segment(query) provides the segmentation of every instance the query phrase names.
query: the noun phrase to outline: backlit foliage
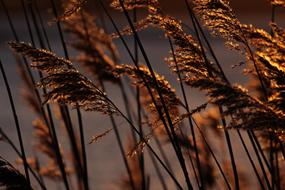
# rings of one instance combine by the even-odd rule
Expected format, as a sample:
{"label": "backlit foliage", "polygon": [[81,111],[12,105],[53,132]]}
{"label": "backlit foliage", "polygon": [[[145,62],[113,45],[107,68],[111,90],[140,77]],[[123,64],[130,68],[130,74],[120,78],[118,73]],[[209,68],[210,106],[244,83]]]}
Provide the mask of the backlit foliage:
{"label": "backlit foliage", "polygon": [[68,6],[66,6],[66,9],[65,9],[63,14],[57,18],[57,21],[62,21],[70,19],[70,17],[74,15],[75,13],[79,12],[82,8],[87,2],[87,0],[71,0],[68,2]]}
{"label": "backlit foliage", "polygon": [[[151,121],[155,126],[160,125],[160,117],[157,112],[156,108],[150,95],[146,88],[142,78],[144,78],[149,86],[153,95],[154,101],[157,102],[158,109],[163,109],[159,96],[155,87],[154,79],[151,75],[149,70],[144,66],[140,66],[138,70],[135,66],[121,65],[116,67],[116,72],[118,76],[124,74],[128,76],[133,79],[133,84],[141,89],[142,89],[141,95],[141,99],[142,103],[147,109],[150,113]],[[180,100],[176,95],[175,91],[164,77],[156,74],[156,79],[167,107],[171,117],[174,119],[179,116],[179,111],[178,107],[180,104]]]}
{"label": "backlit foliage", "polygon": [[[47,164],[44,164],[39,167],[39,173],[44,176],[51,179],[52,180],[62,180],[62,177],[59,169],[57,163],[57,158],[56,154],[54,150],[54,145],[52,141],[48,126],[45,125],[44,122],[39,119],[37,119],[33,121],[34,132],[33,134],[36,139],[34,146],[36,150],[40,152],[44,155],[48,157],[48,159]],[[65,169],[67,174],[71,174],[71,168],[70,168],[66,166]],[[63,151],[60,151],[61,156],[64,157]],[[37,165],[32,168],[36,169]]]}
{"label": "backlit foliage", "polygon": [[[250,62],[257,63],[257,72],[261,75],[264,82],[270,82],[267,90],[270,94],[269,98],[269,102],[261,102],[268,111],[262,111],[266,116],[262,117],[267,119],[263,120],[266,123],[259,123],[259,125],[271,130],[278,128],[278,124],[273,122],[278,118],[282,118],[284,107],[280,101],[280,96],[282,96],[282,90],[277,87],[284,85],[283,81],[284,73],[284,30],[273,23],[271,25],[273,32],[273,36],[261,29],[257,29],[250,25],[246,25],[242,24],[238,21],[229,5],[229,1],[195,0],[195,8],[197,12],[201,17],[207,27],[216,34],[222,36],[231,43],[240,43],[244,47],[238,48],[246,53],[247,57]],[[256,116],[256,121],[262,121],[262,119],[259,114],[258,102],[253,106],[257,108],[251,111],[251,114]],[[269,110],[272,110],[272,113],[276,113],[277,118],[271,118]],[[245,104],[243,110],[247,110],[249,105]],[[269,126],[263,126],[268,122]],[[238,118],[245,120],[242,116]],[[235,47],[241,46],[236,44]],[[247,122],[243,121],[244,125]],[[284,126],[279,129],[284,129]],[[257,119],[259,116],[261,120]],[[212,22],[214,18],[215,22]]]}
{"label": "backlit foliage", "polygon": [[95,86],[92,82],[82,75],[73,67],[71,62],[62,58],[57,57],[56,55],[46,50],[33,48],[31,45],[24,43],[10,42],[9,45],[17,52],[28,57],[32,62],[32,67],[37,69],[48,74],[46,77],[42,78],[39,84],[40,87],[45,87],[51,90],[45,95],[46,100],[43,102],[55,101],[59,103],[67,103],[74,107],[78,106],[82,108],[87,111],[98,111],[106,114],[109,113],[116,112],[115,108],[109,102],[104,93]]}
{"label": "backlit foliage", "polygon": [[285,6],[285,1],[283,0],[271,0],[271,4],[275,6],[280,6],[284,8]]}
{"label": "backlit foliage", "polygon": [[[63,182],[64,170],[69,177],[72,172],[77,173],[78,189],[88,189],[88,174],[84,160],[84,136],[80,108],[86,111],[97,111],[110,116],[112,127],[92,137],[88,144],[95,143],[114,131],[128,174],[121,177],[120,189],[143,189],[150,186],[150,177],[142,172],[146,146],[156,159],[153,163],[159,177],[163,180],[165,176],[159,174],[162,167],[173,178],[178,176],[176,170],[172,171],[171,167],[175,166],[174,159],[169,161],[162,145],[170,142],[187,182],[187,177],[195,178],[194,189],[222,188],[219,176],[221,174],[228,188],[245,189],[248,181],[241,169],[235,171],[236,150],[236,141],[231,145],[231,135],[238,131],[239,139],[244,142],[242,137],[247,134],[251,141],[242,144],[252,165],[256,175],[265,175],[259,182],[262,186],[266,183],[274,189],[278,189],[275,180],[282,184],[281,176],[282,171],[280,155],[284,156],[285,128],[285,29],[275,23],[270,23],[270,32],[252,25],[241,23],[231,7],[229,0],[193,0],[189,5],[189,14],[194,30],[189,33],[189,27],[181,21],[164,12],[158,0],[112,0],[109,6],[128,18],[128,25],[118,30],[112,14],[108,14],[109,9],[104,8],[117,32],[108,34],[102,20],[97,23],[97,17],[83,9],[88,0],[71,0],[64,3],[63,13],[56,20],[58,25],[62,22],[65,31],[71,39],[70,44],[77,54],[74,61],[85,67],[94,78],[94,82],[82,75],[69,59],[64,59],[49,51],[36,48],[25,42],[9,42],[9,46],[18,54],[28,59],[31,63],[31,67],[39,71],[41,75],[39,83],[35,86],[19,61],[21,75],[26,87],[24,97],[38,116],[34,121],[35,150],[46,156],[48,162],[40,166],[32,166],[31,170],[37,170],[38,174],[58,182]],[[178,81],[183,96],[182,100],[167,78],[152,70],[152,63],[144,53],[144,44],[135,33],[152,28],[161,31],[169,45],[170,52],[165,57],[165,62]],[[233,69],[245,65],[244,72],[252,78],[251,84],[245,87],[238,83],[231,83],[224,71],[200,24],[200,22],[216,37],[222,37],[226,46],[244,56],[244,62],[235,65]],[[47,119],[45,112],[51,102],[59,103],[61,116],[57,119],[65,124],[68,135],[74,132],[73,136],[69,137],[75,156],[73,162],[77,162],[72,170],[68,166],[63,160],[63,167],[59,167],[57,157],[64,157],[63,151],[56,154],[54,147],[55,134],[51,134],[52,113]],[[11,187],[12,183],[5,175],[18,178],[23,189],[27,188],[25,178],[7,162],[0,157],[0,186]],[[132,36],[134,49],[127,47],[134,64],[121,64],[119,50],[113,41],[119,39],[128,47],[130,42],[125,40],[124,35]],[[111,82],[106,87],[113,85],[121,90],[126,110],[122,111],[101,89],[105,89],[105,82]],[[123,146],[124,142],[120,135],[120,127],[116,125],[117,119],[112,114],[120,115],[123,122],[119,125],[125,125],[132,128],[132,139],[128,138],[126,150]],[[73,126],[66,104],[78,109],[79,130]],[[192,91],[194,87],[205,101],[187,102],[188,98],[192,101]],[[285,7],[285,0],[272,0],[267,3],[275,8]],[[36,92],[34,87],[44,89],[42,101]],[[256,154],[252,156],[247,151],[247,147],[252,145]],[[137,21],[132,23],[131,13],[141,12],[135,16]],[[224,151],[227,145],[231,157],[227,158]],[[262,166],[260,170],[255,168],[255,164]],[[214,147],[213,142],[218,142],[219,146]],[[101,1],[97,4],[104,5],[106,1]],[[237,175],[241,178],[236,183]],[[270,182],[264,181],[269,176]],[[159,154],[154,154],[158,148]],[[229,134],[230,129],[235,132]],[[232,165],[228,165],[230,158]],[[186,175],[188,167],[190,172]],[[155,148],[150,147],[155,143]],[[149,142],[155,138],[155,142]],[[241,187],[237,187],[240,181]],[[161,167],[156,166],[159,162]],[[196,108],[192,108],[192,103]],[[223,163],[219,164],[220,159]]]}
{"label": "backlit foliage", "polygon": [[[159,3],[159,1],[157,0],[134,0],[136,1],[130,0],[125,0],[123,1],[122,1],[124,5],[127,10],[131,10],[135,8],[145,8],[151,13],[155,13],[153,14],[160,12]],[[122,9],[121,5],[120,0],[114,0],[111,4],[112,7],[114,8],[122,11]]]}
{"label": "backlit foliage", "polygon": [[[102,81],[111,81],[115,83],[119,81],[116,78],[113,74],[114,67],[117,63],[119,59],[119,56],[115,45],[114,45],[110,36],[104,32],[104,30],[96,25],[94,17],[86,12],[81,11],[81,14],[74,14],[70,17],[68,21],[64,22],[66,32],[71,34],[73,39],[72,46],[80,53],[76,59],[78,62],[82,63],[95,78]],[[108,56],[107,52],[110,53],[111,56]]]}

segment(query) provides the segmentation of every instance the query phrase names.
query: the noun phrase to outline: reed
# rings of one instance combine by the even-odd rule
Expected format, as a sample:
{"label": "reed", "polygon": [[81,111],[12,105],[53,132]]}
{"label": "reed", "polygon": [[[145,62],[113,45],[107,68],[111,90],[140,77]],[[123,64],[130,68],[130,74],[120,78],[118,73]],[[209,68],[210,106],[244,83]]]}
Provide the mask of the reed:
{"label": "reed", "polygon": [[[13,53],[20,77],[23,84],[22,96],[35,118],[30,122],[32,139],[26,139],[22,131],[28,129],[21,121],[20,110],[12,80],[5,69],[8,65],[0,61],[0,68],[15,124],[15,135],[18,141],[0,125],[0,143],[11,148],[18,157],[17,163],[24,166],[18,168],[13,165],[9,154],[2,150],[0,157],[0,189],[16,190],[21,189],[51,189],[52,185],[68,190],[74,189],[85,190],[101,188],[93,172],[100,174],[100,170],[108,165],[96,168],[91,156],[101,153],[95,148],[105,141],[116,142],[120,155],[110,152],[109,156],[114,158],[116,179],[103,175],[109,182],[104,188],[109,189],[111,184],[117,189],[145,190],[156,189],[236,189],[248,189],[281,190],[284,185],[285,131],[284,81],[285,75],[285,30],[278,22],[278,10],[284,10],[285,2],[280,0],[272,0],[267,2],[271,7],[269,31],[241,22],[236,15],[229,0],[185,0],[180,2],[185,8],[185,15],[190,24],[176,18],[164,10],[164,1],[154,0],[113,0],[109,2],[98,0],[93,1],[79,0],[47,1],[50,11],[45,13],[40,1],[19,1],[20,12],[23,16],[25,34],[29,40],[22,42],[12,10],[5,0],[0,0],[2,9],[14,39],[5,39]],[[223,59],[217,56],[215,47],[211,35],[221,39],[226,47],[243,57],[245,62],[231,65],[234,73],[243,66],[247,86],[240,82],[232,83],[231,74],[222,63]],[[152,35],[164,35],[169,54],[165,53],[164,65],[157,65],[149,53],[143,33],[146,29]],[[103,121],[93,121],[91,126],[96,126],[101,133],[89,134],[91,124],[84,120],[86,112],[99,113],[104,119],[108,118],[111,126],[107,128],[100,128]],[[162,74],[158,67],[167,67],[172,76]],[[60,48],[56,48],[53,39],[59,40]],[[23,143],[34,143],[30,150]],[[201,102],[195,102],[196,96],[200,96]],[[122,18],[126,26],[121,26]],[[117,13],[123,17],[116,17]],[[119,95],[115,94],[118,89]]]}

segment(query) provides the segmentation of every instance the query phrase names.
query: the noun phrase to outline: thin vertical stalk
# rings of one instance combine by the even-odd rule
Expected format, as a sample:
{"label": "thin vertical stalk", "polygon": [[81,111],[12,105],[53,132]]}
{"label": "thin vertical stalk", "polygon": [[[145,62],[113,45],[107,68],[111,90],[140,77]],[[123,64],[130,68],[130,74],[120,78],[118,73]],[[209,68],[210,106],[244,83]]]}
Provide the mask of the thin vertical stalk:
{"label": "thin vertical stalk", "polygon": [[[76,139],[74,138],[73,140],[72,138],[70,139],[73,145],[73,149],[76,151],[75,156],[80,167],[80,171],[82,172],[83,176],[83,182],[84,188],[85,190],[89,190],[88,175],[88,171],[84,169],[87,169],[87,162],[86,155],[85,144],[82,144],[84,141],[82,138],[81,140],[82,156],[83,161],[81,162],[80,156],[78,159],[77,157],[79,156],[79,152],[75,141]],[[57,27],[64,53],[65,57],[65,58],[69,60],[69,56],[68,52],[64,38],[61,26],[60,21],[57,20],[56,23]],[[80,133],[83,133],[83,128],[81,112],[79,107],[77,107],[76,110],[78,119],[78,123],[80,131]],[[71,137],[73,136],[75,137],[72,127],[72,122],[70,118],[69,110],[68,110],[67,106],[63,106],[63,110],[64,109],[66,114],[67,114],[68,123],[70,124],[69,127],[71,127],[70,132]],[[58,18],[58,15],[56,6],[54,0],[50,0],[52,7],[52,11],[56,19]],[[84,134],[80,134],[80,137],[84,137]]]}
{"label": "thin vertical stalk", "polygon": [[[250,130],[249,129],[248,134],[249,132],[252,137],[251,142],[256,144],[257,148],[256,150],[257,150],[256,154],[258,154],[258,152],[260,153],[261,157],[262,158],[264,162],[266,167],[267,167],[268,171],[271,171],[271,167],[267,159],[266,158],[266,157],[258,140],[256,136],[253,131],[254,130]],[[261,162],[260,164],[262,164]]]}
{"label": "thin vertical stalk", "polygon": [[70,189],[67,177],[67,174],[65,170],[65,166],[62,155],[61,155],[59,146],[59,142],[58,140],[56,131],[52,115],[51,110],[49,105],[48,104],[47,109],[49,120],[50,125],[49,129],[49,133],[51,134],[53,141],[52,139],[52,143],[55,149],[57,162],[63,178],[63,180],[66,190],[68,190]]}
{"label": "thin vertical stalk", "polygon": [[25,5],[24,0],[21,0],[21,5],[24,11],[25,20],[27,25],[30,38],[33,45],[35,44],[34,38],[32,32],[32,30],[29,18],[28,19],[27,9]]}
{"label": "thin vertical stalk", "polygon": [[150,157],[150,160],[151,158],[153,164],[158,177],[163,189],[164,190],[168,190],[168,189],[163,176],[158,166],[157,162],[154,158],[153,154],[151,153],[149,153]]}
{"label": "thin vertical stalk", "polygon": [[[234,154],[232,149],[232,145],[230,136],[227,130],[226,129],[226,121],[224,117],[222,117],[222,123],[227,144],[230,155],[231,162],[234,174],[235,185],[235,189],[238,190],[240,189],[239,185],[239,181],[238,172],[236,166]],[[223,112],[223,110],[220,106],[219,108],[220,113],[222,116]]]}
{"label": "thin vertical stalk", "polygon": [[[197,24],[198,28],[202,35],[203,39],[204,39],[207,46],[208,47],[211,54],[221,73],[225,81],[229,84],[231,84],[230,83],[227,78],[217,58],[213,50],[213,49],[210,44],[209,41],[206,36],[198,21],[198,20],[194,14],[193,15],[194,19]],[[261,147],[260,143],[259,143],[257,138],[253,131],[251,130],[250,132],[252,133],[254,142],[257,144],[258,148],[258,150],[261,154],[264,161],[268,167],[268,169],[270,168],[266,158]],[[253,143],[252,140],[251,143]]]}
{"label": "thin vertical stalk", "polygon": [[17,136],[19,141],[21,153],[23,159],[25,175],[26,178],[29,186],[31,186],[31,184],[28,169],[28,165],[25,151],[24,144],[23,142],[21,129],[20,124],[18,118],[17,112],[15,106],[15,105],[10,87],[5,71],[1,59],[0,62],[0,68],[2,76],[4,80],[5,86],[8,94],[9,100],[13,115],[16,128],[17,132]]}
{"label": "thin vertical stalk", "polygon": [[[211,54],[221,73],[225,81],[229,84],[231,84],[230,83],[225,74],[213,50],[213,49],[210,44],[208,39],[207,38],[196,17],[194,14],[192,14],[196,23],[197,23],[198,28],[202,35],[203,39],[204,39],[207,46],[208,47]],[[253,138],[251,140],[250,138],[251,145],[252,143],[253,147],[255,142],[258,148],[257,151],[255,151],[256,156],[257,155],[259,151],[265,163],[269,170],[270,170],[270,167],[264,154],[260,144],[256,136],[252,130],[251,130],[246,133],[251,133]],[[247,154],[247,156],[250,158],[248,159],[252,159],[250,154]],[[241,136],[242,137],[238,136],[242,139],[239,140],[243,141],[243,137]],[[244,145],[243,145],[245,149],[247,148],[245,143]],[[261,165],[263,165],[263,163],[261,162],[258,163]],[[191,9],[189,9],[187,10],[192,12]]]}
{"label": "thin vertical stalk", "polygon": [[[164,161],[166,166],[172,174],[173,172],[173,171],[169,161],[163,148],[160,141],[155,133],[153,136],[153,140],[154,139],[159,152],[160,152],[161,155],[163,160]],[[155,160],[153,155],[151,154],[150,153],[149,149],[148,151],[151,158],[151,162],[152,161],[157,174],[160,179],[160,181],[164,181],[162,182],[160,182],[165,184],[165,179],[163,178],[164,177],[160,178],[161,172],[157,165],[157,161]],[[148,121],[148,118],[144,112],[143,108],[142,110],[141,108],[142,116],[146,119],[144,120]],[[142,135],[140,138],[141,142],[143,142],[143,132]]]}
{"label": "thin vertical stalk", "polygon": [[[135,58],[134,58],[126,42],[122,36],[118,28],[113,19],[105,7],[105,6],[101,0],[97,1],[99,2],[105,13],[107,15],[116,31],[120,37],[121,40],[131,58],[134,64],[135,62]],[[181,185],[179,183],[171,172],[167,167],[161,160],[159,157],[147,142],[146,144],[154,155],[155,157],[160,163],[166,171],[171,177],[179,189],[182,189]],[[118,109],[118,110],[121,115],[132,127],[136,132],[138,135],[139,133],[133,125],[123,113]],[[152,94],[148,85],[144,77],[141,77],[144,82],[145,83],[147,88],[150,93],[151,98],[154,100],[153,94]],[[164,125],[166,124],[164,119],[163,117],[161,118],[164,123]],[[157,105],[155,101],[153,101],[155,106],[157,107]],[[170,135],[169,137],[172,142],[172,138]],[[161,114],[160,110],[158,108],[158,112]],[[168,131],[168,128],[166,128],[166,131]]]}
{"label": "thin vertical stalk", "polygon": [[[249,159],[254,171],[260,185],[263,190],[265,190],[265,188],[262,182],[262,180],[254,163],[253,158],[252,160],[251,156],[248,156]],[[247,147],[246,146],[244,139],[242,137],[241,133],[239,129],[237,129],[237,132],[239,136],[245,150],[247,155],[251,154],[250,153]]]}
{"label": "thin vertical stalk", "polygon": [[272,190],[275,190],[276,181],[275,177],[276,179],[275,174],[275,169],[274,154],[274,147],[273,136],[271,135],[274,135],[270,133],[270,143],[269,158],[271,170],[270,169],[271,178],[271,182]]}
{"label": "thin vertical stalk", "polygon": [[[260,165],[261,169],[262,170],[265,181],[268,188],[268,189],[272,189],[270,185],[270,183],[266,173],[265,169],[263,165]],[[253,147],[256,152],[258,152],[257,147],[255,143],[253,143]],[[259,162],[262,162],[260,155],[257,153],[257,158]],[[249,138],[253,140],[252,138],[253,138],[251,133],[248,133]]]}
{"label": "thin vertical stalk", "polygon": [[[121,138],[119,132],[116,122],[113,115],[111,114],[109,115],[112,125],[113,129],[115,133],[116,139],[119,146],[120,152],[123,159],[124,164],[126,168],[130,183],[132,189],[135,190],[136,190],[136,188],[133,177],[129,164],[127,160],[126,155]],[[100,82],[100,86],[101,86],[103,91],[106,92],[106,90],[103,82],[101,80]]]}
{"label": "thin vertical stalk", "polygon": [[[66,189],[69,189],[67,181],[66,173],[65,173],[63,161],[60,152],[59,154],[59,149],[58,142],[56,138],[56,137],[53,121],[50,109],[48,104],[47,106],[49,121],[48,120],[44,109],[41,105],[41,113],[44,120],[49,129],[49,133],[51,136],[53,145],[55,148],[56,153],[56,157],[63,179]],[[1,3],[4,9],[4,11],[7,17],[11,30],[16,41],[19,42],[19,40],[18,36],[16,32],[9,13],[3,0],[1,0]],[[35,85],[35,81],[32,74],[31,70],[25,57],[23,57],[24,62],[30,78],[33,84],[34,85]],[[39,102],[40,105],[41,103],[41,99],[39,93],[39,92],[35,87],[35,91],[36,97]],[[32,38],[32,33],[29,33],[32,41],[34,44],[33,36]],[[27,24],[28,28],[29,27],[31,26]],[[31,29],[29,29],[29,32],[31,32]],[[26,22],[30,22],[28,21],[26,20]],[[23,10],[26,11],[26,9]],[[26,19],[28,18],[26,17],[25,17]]]}
{"label": "thin vertical stalk", "polygon": [[202,131],[194,119],[192,117],[193,122],[196,126],[196,127],[198,130],[207,147],[215,162],[224,180],[228,189],[230,190],[232,189],[230,184],[220,164],[216,156],[215,155],[213,150],[207,141],[207,140],[204,135]]}
{"label": "thin vertical stalk", "polygon": [[[128,116],[131,122],[133,122],[131,111],[132,109],[130,106],[128,99],[128,97],[125,91],[124,84],[122,80],[119,80],[119,85],[118,83],[122,96],[122,97],[124,104],[127,116]],[[137,142],[136,136],[133,130],[131,130],[132,138],[134,142]]]}
{"label": "thin vertical stalk", "polygon": [[275,152],[275,160],[276,164],[275,162],[276,166],[276,173],[277,179],[276,188],[277,190],[281,190],[281,178],[280,174],[279,161],[279,156],[278,158],[279,153],[276,149]]}
{"label": "thin vertical stalk", "polygon": [[[75,155],[75,159],[77,162],[78,163],[76,169],[79,168],[81,168],[81,163],[78,151],[78,148],[76,144],[73,139],[75,139],[75,136],[72,127],[68,121],[66,121],[67,118],[63,116],[65,124],[66,124],[67,131],[69,135],[69,138],[71,142],[73,150],[73,152]],[[32,4],[29,4],[30,11],[32,15],[33,24],[34,24],[38,38],[41,48],[45,48],[45,47],[40,30],[38,25]],[[55,141],[58,142],[57,138],[56,131],[55,129],[52,129],[52,133],[54,134]],[[49,114],[50,119],[52,119],[52,116],[51,111],[49,105],[47,105],[47,107]],[[58,146],[57,151],[59,155],[60,153],[59,147]],[[65,115],[63,114],[65,110],[61,110],[62,115]],[[39,73],[41,78],[43,77],[42,73]],[[44,94],[46,94],[46,89],[44,89]],[[77,174],[80,178],[82,176],[78,174]],[[67,184],[64,185],[67,186]],[[64,172],[65,174],[65,169]],[[67,181],[66,179],[66,181],[65,184]],[[51,50],[50,48],[49,50]],[[69,125],[70,127],[68,127]],[[68,129],[70,128],[70,130]],[[63,164],[59,164],[61,165]],[[62,167],[64,166],[60,166]]]}
{"label": "thin vertical stalk", "polygon": [[34,155],[35,159],[35,169],[37,173],[38,177],[42,184],[42,185],[46,187],[45,183],[44,178],[40,171],[41,167],[38,156],[36,154]]}
{"label": "thin vertical stalk", "polygon": [[[225,81],[229,84],[231,84],[230,83],[225,74],[215,54],[212,47],[211,46],[208,39],[207,38],[197,19],[195,15],[193,14],[194,19],[197,24],[198,28],[202,35],[203,39],[204,39],[207,46],[208,47],[211,54],[221,73]],[[248,131],[248,133],[251,132],[253,136],[253,142],[251,139],[251,143],[255,143],[254,142],[257,144],[259,152],[261,153],[262,157],[268,168],[270,171],[269,167],[270,168],[266,158],[256,136],[252,130],[250,131]],[[258,164],[262,164],[264,163],[260,163]],[[244,139],[239,139],[242,140]],[[252,155],[247,155],[250,156]],[[253,158],[248,158],[251,159]]]}
{"label": "thin vertical stalk", "polygon": [[51,49],[51,47],[48,37],[46,30],[44,26],[44,23],[42,15],[40,10],[39,9],[38,0],[35,2],[35,9],[37,16],[39,19],[40,26],[43,33],[44,38],[46,42],[48,48]]}
{"label": "thin vertical stalk", "polygon": [[[198,188],[202,190],[202,187],[201,186],[198,178],[199,178],[196,171],[193,159],[191,155],[190,150],[191,148],[186,147],[184,148],[186,152],[185,155],[187,155],[190,162],[190,166],[192,167],[194,175]],[[182,138],[186,140],[186,138],[189,144],[189,147],[193,147],[193,146],[190,140],[188,140],[188,138],[184,133],[182,129],[180,129],[184,126],[180,126],[182,127],[179,127],[179,130],[181,137]]]}
{"label": "thin vertical stalk", "polygon": [[[70,115],[67,108],[64,106],[59,106],[62,119],[63,119],[64,125],[68,135],[72,150],[73,155],[75,160],[74,162],[75,170],[77,170],[76,174],[78,179],[79,184],[78,185],[80,189],[81,187],[80,181],[81,182],[83,182],[84,188],[86,188],[85,183],[86,182],[84,179],[87,176],[83,170],[83,166],[84,167],[82,164],[80,154],[79,145],[77,142],[77,137],[74,130],[73,125],[72,126]],[[80,143],[82,142],[80,138]],[[82,179],[84,180],[82,181],[81,181]],[[79,116],[81,116],[80,114]],[[79,128],[81,128],[80,126]]]}
{"label": "thin vertical stalk", "polygon": [[[2,136],[4,141],[8,143],[18,156],[22,159],[23,159],[23,157],[21,153],[13,142],[8,136],[2,129],[2,127],[0,127],[0,135]],[[42,188],[40,189],[47,190],[47,189],[45,185],[42,180],[41,180],[39,176],[37,176],[35,171],[33,170],[29,164],[27,166],[29,171],[31,172],[32,176],[34,176],[34,177],[40,186]]]}
{"label": "thin vertical stalk", "polygon": [[[147,55],[145,51],[141,41],[137,33],[129,15],[126,9],[122,0],[119,0],[121,6],[131,29],[137,41],[140,50],[143,56],[149,70],[154,80],[156,90],[157,90],[164,111],[166,116],[166,119],[169,125],[170,131],[168,132],[169,138],[171,137],[173,138],[173,142],[174,148],[176,152],[176,156],[177,156],[184,175],[184,176],[188,189],[193,189],[188,173],[184,158],[176,135],[174,129],[169,113],[163,98],[160,87],[159,86],[155,75]],[[169,130],[167,125],[168,124],[164,125],[167,131]],[[161,113],[160,112],[161,119],[163,118],[163,114]],[[159,109],[156,110],[159,111]]]}
{"label": "thin vertical stalk", "polygon": [[83,173],[85,181],[84,180],[85,186],[88,190],[89,189],[88,176],[88,168],[87,155],[85,145],[84,126],[83,128],[83,125],[82,116],[80,111],[75,112],[77,113],[77,117],[79,121],[77,122],[80,124],[79,127],[79,132],[80,136],[82,156],[83,168],[84,173]]}
{"label": "thin vertical stalk", "polygon": [[[198,173],[200,178],[200,182],[201,184],[198,183],[198,185],[200,189],[204,189],[204,185],[203,178],[201,170],[201,167],[199,155],[197,147],[196,137],[193,124],[191,118],[192,117],[188,117],[188,120],[192,136],[193,145],[195,153],[196,158],[196,162],[198,169]],[[182,81],[182,77],[180,73],[174,50],[173,44],[170,38],[168,36],[168,40],[170,45],[172,55],[175,65],[175,67],[177,71],[176,73],[177,73],[179,83],[181,91],[182,91],[183,99],[185,106],[186,111],[189,113],[190,113],[190,109],[186,95],[185,89],[183,84]]]}
{"label": "thin vertical stalk", "polygon": [[[229,134],[227,130],[226,129],[226,121],[224,117],[222,116],[221,119],[224,130],[224,134],[226,139],[227,144],[231,162],[234,176],[235,185],[235,189],[238,190],[240,189],[239,185],[239,181],[238,172],[236,166],[234,154],[232,148],[231,139]],[[207,58],[202,43],[197,26],[194,19],[193,12],[192,12],[188,2],[189,1],[185,0],[185,3],[187,7],[187,9],[190,15],[192,23],[193,24],[196,35],[197,38],[202,51],[203,58],[207,64],[209,64],[207,60]],[[212,77],[213,76],[212,71],[207,68],[210,77]],[[222,107],[219,107],[219,111],[221,115],[222,115],[223,111]]]}
{"label": "thin vertical stalk", "polygon": [[[138,87],[136,87],[136,98],[137,106],[138,124],[140,133],[144,136],[142,125],[141,109],[140,94],[140,88]],[[139,159],[141,175],[142,178],[141,187],[142,190],[146,189],[145,169],[145,163],[144,156],[144,152],[141,152],[139,155]],[[138,52],[138,45],[136,40],[134,37],[134,52],[135,60],[137,63],[137,65],[139,61]],[[133,11],[133,22],[137,22],[137,11],[135,8]],[[140,138],[140,142],[141,141],[144,139]],[[153,158],[152,159],[153,161]]]}
{"label": "thin vertical stalk", "polygon": [[[183,189],[181,185],[179,183],[175,177],[168,168],[163,162],[158,155],[154,150],[149,144],[148,142],[144,140],[144,142],[146,146],[158,161],[161,165],[164,168],[171,178],[175,183],[178,188],[178,189],[182,190]],[[133,124],[128,118],[127,116],[123,114],[121,110],[107,97],[105,97],[108,102],[112,105],[122,118],[126,119],[125,120],[139,136],[140,138],[144,139],[143,137]]]}
{"label": "thin vertical stalk", "polygon": [[[143,135],[144,135],[142,126],[141,122],[142,123],[141,111],[140,96],[140,90],[137,86],[136,90],[137,92],[136,102],[137,100],[137,106],[138,122],[139,130],[143,137]],[[144,154],[142,151],[139,155],[139,160],[141,173],[142,181],[141,188],[144,189],[145,189],[145,183],[146,185],[145,176],[145,163]],[[140,138],[140,142],[141,141],[144,139]]]}

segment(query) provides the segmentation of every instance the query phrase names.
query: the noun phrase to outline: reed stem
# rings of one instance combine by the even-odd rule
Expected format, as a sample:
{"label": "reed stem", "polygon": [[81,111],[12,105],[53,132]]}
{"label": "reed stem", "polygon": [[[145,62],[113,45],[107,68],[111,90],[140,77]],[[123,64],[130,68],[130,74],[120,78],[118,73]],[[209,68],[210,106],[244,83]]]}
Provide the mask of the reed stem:
{"label": "reed stem", "polygon": [[8,95],[9,100],[13,115],[16,128],[17,132],[17,136],[19,141],[21,153],[23,159],[25,175],[26,178],[29,186],[31,186],[30,178],[28,170],[28,165],[27,161],[26,154],[23,141],[21,129],[17,113],[15,106],[15,105],[10,87],[5,71],[1,59],[0,62],[0,68],[2,76],[4,80],[5,85]]}

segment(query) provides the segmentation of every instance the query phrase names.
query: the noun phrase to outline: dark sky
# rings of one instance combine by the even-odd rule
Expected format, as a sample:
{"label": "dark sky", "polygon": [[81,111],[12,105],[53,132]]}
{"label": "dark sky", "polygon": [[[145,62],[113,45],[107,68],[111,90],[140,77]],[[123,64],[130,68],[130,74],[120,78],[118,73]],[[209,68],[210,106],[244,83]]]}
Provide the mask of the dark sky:
{"label": "dark sky", "polygon": [[[270,0],[230,0],[232,6],[235,10],[237,12],[241,12],[239,11],[246,12],[262,12],[270,10],[269,1]],[[171,7],[171,9],[180,10],[184,8],[184,0],[160,0],[161,4],[163,4],[165,8],[166,7]],[[20,0],[5,0],[5,1],[11,9],[12,7],[16,9],[19,7],[20,3],[19,5]],[[39,1],[43,7],[49,5],[49,0],[39,0]],[[57,2],[59,2],[59,0],[54,0]],[[106,1],[104,2],[110,2],[110,0]],[[91,2],[95,0],[89,0]],[[173,7],[173,4],[175,4],[175,7]]]}

